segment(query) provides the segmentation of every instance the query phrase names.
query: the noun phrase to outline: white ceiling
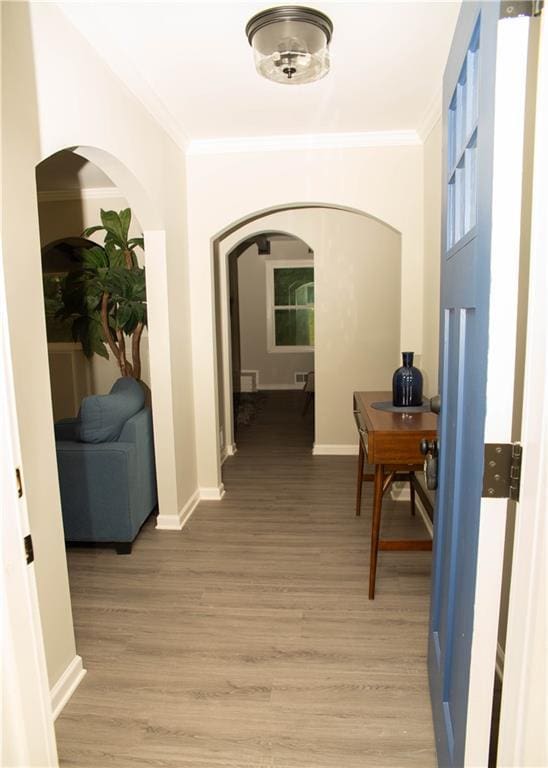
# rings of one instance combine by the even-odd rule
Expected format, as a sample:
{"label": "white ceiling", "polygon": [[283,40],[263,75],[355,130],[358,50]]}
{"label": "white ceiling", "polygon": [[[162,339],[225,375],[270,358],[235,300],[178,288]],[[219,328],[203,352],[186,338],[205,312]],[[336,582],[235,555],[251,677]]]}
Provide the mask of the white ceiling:
{"label": "white ceiling", "polygon": [[245,35],[245,24],[253,14],[273,4],[267,2],[73,2],[60,4],[67,16],[178,142],[243,137],[266,137],[286,135],[420,130],[440,91],[442,75],[460,3],[451,1],[425,2],[360,1],[312,3],[330,16],[334,24],[331,73],[318,83],[291,87],[266,81],[255,72],[251,50]]}

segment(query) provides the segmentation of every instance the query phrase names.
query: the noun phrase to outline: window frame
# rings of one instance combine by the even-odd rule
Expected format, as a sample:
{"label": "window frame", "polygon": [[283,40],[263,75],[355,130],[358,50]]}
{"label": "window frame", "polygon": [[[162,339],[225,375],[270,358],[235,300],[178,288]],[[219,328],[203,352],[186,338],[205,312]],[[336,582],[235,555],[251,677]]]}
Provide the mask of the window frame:
{"label": "window frame", "polygon": [[[267,342],[267,352],[276,354],[280,353],[284,354],[291,353],[314,353],[315,345],[276,345],[275,330],[275,309],[292,308],[285,305],[274,305],[274,269],[285,268],[311,268],[315,270],[314,260],[310,259],[280,260],[282,259],[265,259],[266,275],[266,298]],[[314,304],[305,306],[313,309],[315,314],[315,299]],[[315,271],[314,272],[314,297],[315,295]]]}

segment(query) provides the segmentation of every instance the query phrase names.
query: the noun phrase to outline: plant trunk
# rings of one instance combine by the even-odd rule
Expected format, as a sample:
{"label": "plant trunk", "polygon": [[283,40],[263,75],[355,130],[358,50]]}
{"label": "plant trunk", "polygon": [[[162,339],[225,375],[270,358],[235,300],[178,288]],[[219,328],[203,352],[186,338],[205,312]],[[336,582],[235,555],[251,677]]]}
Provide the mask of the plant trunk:
{"label": "plant trunk", "polygon": [[120,352],[119,365],[122,376],[133,376],[133,370],[132,366],[129,362],[126,357],[125,340],[123,332],[120,328],[116,330],[118,345]]}
{"label": "plant trunk", "polygon": [[133,375],[136,379],[141,379],[141,368],[140,345],[141,338],[144,326],[142,322],[139,322],[136,327],[132,335],[132,353]]}
{"label": "plant trunk", "polygon": [[105,291],[102,296],[101,307],[101,321],[104,335],[109,346],[119,365],[122,375],[124,375],[122,366],[120,349],[113,338],[108,321],[108,308],[109,294]]}

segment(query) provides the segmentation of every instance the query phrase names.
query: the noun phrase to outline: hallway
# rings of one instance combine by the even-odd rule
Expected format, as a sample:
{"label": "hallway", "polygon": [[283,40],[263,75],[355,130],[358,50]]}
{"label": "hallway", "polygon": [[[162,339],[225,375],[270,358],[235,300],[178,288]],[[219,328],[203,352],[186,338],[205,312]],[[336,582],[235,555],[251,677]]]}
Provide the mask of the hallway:
{"label": "hallway", "polygon": [[[375,602],[367,600],[371,486],[366,485],[361,519],[354,516],[356,457],[312,457],[312,410],[302,419],[303,392],[279,392],[262,395],[256,414],[238,430],[238,453],[222,467],[227,494],[221,502],[202,502],[181,534],[156,530],[150,520],[136,541],[131,557],[117,556],[111,549],[69,549],[68,558],[77,647],[88,673],[56,724],[61,765],[91,768],[163,766],[170,768],[353,768],[436,765],[425,662],[430,553],[380,553]],[[408,504],[386,501],[384,530],[393,536],[424,536],[421,518],[411,519]]]}

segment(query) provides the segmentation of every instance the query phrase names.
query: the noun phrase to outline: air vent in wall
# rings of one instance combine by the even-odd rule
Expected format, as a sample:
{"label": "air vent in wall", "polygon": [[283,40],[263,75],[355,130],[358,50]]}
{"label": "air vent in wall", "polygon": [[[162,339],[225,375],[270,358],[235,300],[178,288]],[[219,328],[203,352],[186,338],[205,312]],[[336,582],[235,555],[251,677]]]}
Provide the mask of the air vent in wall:
{"label": "air vent in wall", "polygon": [[295,378],[295,383],[298,384],[304,384],[306,382],[308,373],[306,372],[295,372],[294,376]]}
{"label": "air vent in wall", "polygon": [[258,383],[258,371],[240,371],[240,392],[256,392]]}

